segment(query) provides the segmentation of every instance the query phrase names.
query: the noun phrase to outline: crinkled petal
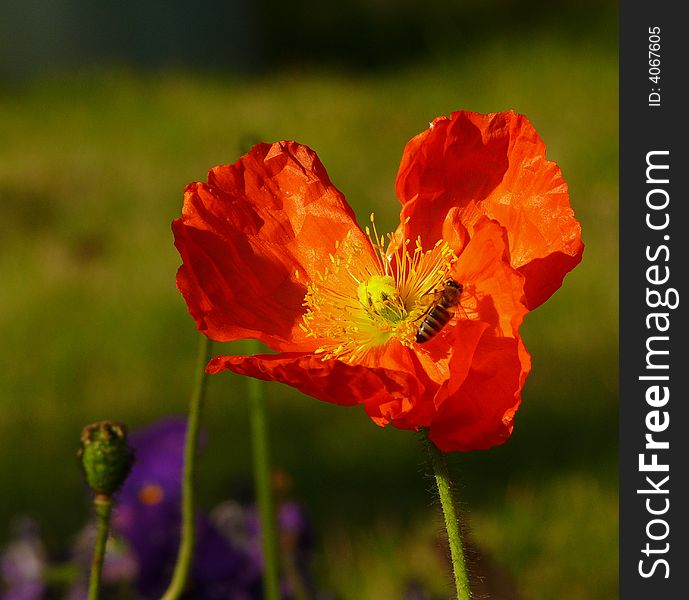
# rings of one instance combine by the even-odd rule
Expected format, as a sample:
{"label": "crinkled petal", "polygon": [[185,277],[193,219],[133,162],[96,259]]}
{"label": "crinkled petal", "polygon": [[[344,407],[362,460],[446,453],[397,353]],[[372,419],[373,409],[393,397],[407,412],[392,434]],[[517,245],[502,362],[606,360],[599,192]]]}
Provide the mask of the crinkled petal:
{"label": "crinkled petal", "polygon": [[365,252],[373,252],[366,237],[357,224],[353,213],[340,192],[332,185],[323,166],[312,150],[294,142],[278,142],[274,144],[259,144],[233,165],[217,167],[210,171],[207,183],[191,183],[185,190],[183,216],[173,222],[175,243],[184,261],[177,274],[177,284],[200,331],[215,340],[228,341],[243,338],[258,338],[277,351],[312,351],[314,344],[299,327],[304,310],[302,305],[308,282],[329,263],[329,254],[337,254],[336,244],[347,237],[355,239]]}
{"label": "crinkled petal", "polygon": [[220,356],[213,359],[206,369],[212,374],[226,370],[260,379],[284,383],[320,400],[342,405],[363,405],[370,418],[379,425],[383,426],[391,422],[397,427],[414,429],[430,423],[435,413],[433,398],[440,385],[431,379],[414,351],[393,341],[382,349],[375,366],[367,366],[360,364],[349,364],[335,359],[323,360],[321,355],[305,353],[286,353],[274,355],[239,356]]}
{"label": "crinkled petal", "polygon": [[519,328],[528,310],[524,303],[524,276],[509,265],[508,245],[504,228],[494,221],[483,217],[477,221],[473,235],[460,255],[455,266],[456,277],[464,283],[467,297],[459,308],[465,310],[466,320],[460,320],[457,326],[447,367],[450,375],[435,397],[436,413],[430,427],[430,438],[444,451],[484,449],[503,443],[511,434],[513,417],[519,405],[523,386],[530,369],[530,359],[519,334]]}
{"label": "crinkled petal", "polygon": [[[510,337],[515,336],[528,310],[525,304],[525,277],[510,265],[508,245],[505,228],[485,217],[480,217],[474,228],[474,233],[459,257],[454,267],[455,278],[463,284],[463,299],[460,303],[459,312],[469,319],[476,319],[488,323],[496,335]],[[460,218],[456,213],[453,218]]]}
{"label": "crinkled petal", "polygon": [[[506,233],[503,226],[483,216],[475,227],[474,234],[468,242],[461,241],[458,249],[457,238],[447,240],[459,256],[453,270],[453,277],[464,286],[459,305],[455,310],[455,317],[429,341],[415,347],[423,370],[440,386],[450,378],[462,380],[462,371],[457,370],[457,365],[470,363],[474,347],[487,328],[496,336],[515,337],[525,315],[528,311],[524,303],[524,277],[510,265]],[[448,214],[445,231],[461,231],[461,224],[452,222],[459,217],[454,210]],[[467,353],[460,361],[455,360],[454,368],[450,369],[449,360],[453,353]]]}
{"label": "crinkled petal", "polygon": [[443,367],[437,363],[422,360],[419,354],[393,340],[384,347],[377,361],[378,367],[373,370],[389,394],[385,397],[372,399],[365,404],[366,412],[373,421],[382,426],[391,423],[397,428],[406,429],[415,429],[430,422],[435,412],[432,400],[439,386],[438,380],[439,374],[435,369],[443,372]]}
{"label": "crinkled petal", "polygon": [[[420,426],[428,426],[437,417],[437,409],[447,396],[446,390],[448,385],[459,388],[468,376],[476,349],[489,326],[486,322],[464,320],[451,327],[443,340],[432,340],[424,345],[423,350],[416,351],[421,371],[433,378],[435,385],[429,388],[435,391],[434,396],[417,405],[414,410],[398,415],[393,421],[394,426],[404,429],[413,429]],[[449,351],[444,348],[447,344],[451,345]]]}
{"label": "crinkled petal", "polygon": [[534,308],[546,300],[561,284],[565,274],[581,260],[583,249],[580,227],[570,206],[567,186],[556,163],[546,160],[544,144],[526,117],[511,112],[483,114],[461,111],[452,113],[450,118],[438,117],[430,128],[410,140],[404,151],[396,183],[397,194],[403,204],[402,220],[409,218],[413,236],[420,235],[425,246],[440,238],[446,213],[457,207],[461,214],[461,221],[470,232],[483,214],[498,221],[508,232],[511,264],[526,276],[525,289],[528,306]]}
{"label": "crinkled petal", "polygon": [[521,401],[521,392],[526,376],[530,369],[530,358],[520,338],[498,337],[487,331],[474,351],[469,371],[459,387],[454,386],[452,379],[439,394],[447,396],[440,399],[438,411],[429,429],[429,438],[443,451],[465,451],[488,448],[504,443],[512,432],[514,415]]}
{"label": "crinkled petal", "polygon": [[[213,374],[227,370],[259,379],[284,383],[320,400],[346,406],[362,404],[367,408],[390,405],[402,405],[406,402],[413,402],[422,392],[423,385],[410,372],[380,367],[374,368],[356,364],[349,364],[335,359],[325,360],[319,355],[304,353],[282,353],[273,355],[235,356],[220,356],[211,360],[207,367],[207,372]],[[383,425],[390,417],[385,409],[380,409],[378,417],[373,420]]]}

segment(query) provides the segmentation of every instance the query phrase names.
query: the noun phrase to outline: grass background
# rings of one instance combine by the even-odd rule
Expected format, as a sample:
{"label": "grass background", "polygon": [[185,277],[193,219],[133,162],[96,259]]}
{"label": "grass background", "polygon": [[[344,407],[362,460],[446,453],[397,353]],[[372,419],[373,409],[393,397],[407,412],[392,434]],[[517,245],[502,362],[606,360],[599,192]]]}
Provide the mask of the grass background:
{"label": "grass background", "polygon": [[[66,544],[84,521],[88,509],[74,454],[82,425],[109,417],[137,427],[164,415],[184,412],[192,381],[198,335],[173,282],[179,258],[173,246],[169,223],[180,213],[182,188],[216,164],[233,162],[248,140],[296,139],[314,149],[362,221],[374,210],[380,230],[394,229],[399,208],[392,188],[403,145],[435,117],[462,108],[483,112],[513,109],[528,115],[564,172],[586,244],[584,259],[552,299],[528,316],[522,331],[534,362],[511,440],[501,448],[451,457],[470,534],[484,558],[473,562],[508,591],[492,593],[495,598],[575,600],[615,598],[617,594],[617,60],[614,33],[567,36],[541,31],[527,36],[505,35],[457,52],[444,51],[422,60],[364,72],[321,67],[285,67],[257,76],[169,69],[142,71],[122,66],[47,74],[0,90],[0,441],[0,539],[6,538],[13,514],[36,516],[52,549]],[[439,525],[420,442],[413,433],[375,427],[361,411],[322,404],[279,384],[268,385],[273,462],[292,476],[294,494],[311,514],[317,533],[315,571],[321,587],[344,599],[400,598],[408,581],[419,580],[437,595],[448,595],[450,587],[438,534]],[[206,417],[208,443],[201,465],[200,494],[205,508],[250,487],[245,380],[223,374],[211,380]],[[214,348],[219,352],[242,352],[242,342]]]}

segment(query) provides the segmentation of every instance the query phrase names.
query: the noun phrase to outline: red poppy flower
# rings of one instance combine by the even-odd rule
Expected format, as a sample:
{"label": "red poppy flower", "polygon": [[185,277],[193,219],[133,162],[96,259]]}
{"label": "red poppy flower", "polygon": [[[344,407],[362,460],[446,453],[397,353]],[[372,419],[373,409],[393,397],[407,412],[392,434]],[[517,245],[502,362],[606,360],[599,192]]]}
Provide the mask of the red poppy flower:
{"label": "red poppy flower", "polygon": [[406,145],[397,180],[397,192],[403,204],[400,225],[392,235],[380,237],[373,224],[362,231],[341,193],[333,186],[313,150],[292,141],[258,145],[234,164],[211,169],[207,183],[193,183],[186,187],[182,217],[173,222],[174,240],[183,260],[176,280],[200,331],[216,341],[258,338],[277,353],[254,356],[219,356],[210,361],[207,372],[231,371],[263,379],[283,382],[319,399],[343,405],[362,405],[375,423],[409,429],[428,427],[431,440],[443,451],[489,448],[508,439],[531,360],[518,333],[526,312],[546,300],[581,258],[580,226],[570,210],[566,185],[556,164],[545,160],[545,146],[525,117],[512,113],[482,114],[458,112],[434,122]]}

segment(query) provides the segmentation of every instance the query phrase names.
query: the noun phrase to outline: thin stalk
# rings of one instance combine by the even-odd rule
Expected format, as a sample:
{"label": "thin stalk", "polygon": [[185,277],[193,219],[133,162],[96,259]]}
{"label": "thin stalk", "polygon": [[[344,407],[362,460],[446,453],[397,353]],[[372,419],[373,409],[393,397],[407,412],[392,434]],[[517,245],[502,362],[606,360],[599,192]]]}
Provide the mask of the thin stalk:
{"label": "thin stalk", "polygon": [[[262,381],[252,378],[248,380],[248,394],[255,488],[261,526],[263,566],[264,600],[279,600],[279,583],[274,502],[271,484],[266,409],[266,404],[263,391],[265,386]],[[258,345],[254,344],[252,351],[258,352]]]}
{"label": "thin stalk", "polygon": [[94,503],[97,521],[97,532],[91,568],[89,585],[88,600],[98,600],[99,596],[102,572],[108,536],[113,502],[112,497],[100,494],[95,496]]}
{"label": "thin stalk", "polygon": [[205,368],[210,358],[212,341],[204,335],[201,335],[198,352],[196,380],[190,400],[185,440],[184,469],[182,484],[182,517],[180,545],[171,583],[160,600],[176,600],[181,596],[187,583],[193,557],[195,541],[195,492],[196,462],[201,415],[208,379]]}
{"label": "thin stalk", "polygon": [[461,537],[458,517],[452,485],[444,455],[428,437],[428,430],[422,430],[422,435],[430,457],[439,494],[449,542],[453,571],[458,600],[471,600],[471,593],[468,574]]}

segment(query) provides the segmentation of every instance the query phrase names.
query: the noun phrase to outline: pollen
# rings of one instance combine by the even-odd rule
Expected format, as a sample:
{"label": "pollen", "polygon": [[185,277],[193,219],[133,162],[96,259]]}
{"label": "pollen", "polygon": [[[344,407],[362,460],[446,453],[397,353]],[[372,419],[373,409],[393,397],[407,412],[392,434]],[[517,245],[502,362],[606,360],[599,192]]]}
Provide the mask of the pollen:
{"label": "pollen", "polygon": [[351,233],[336,245],[334,254],[329,255],[328,267],[317,274],[308,285],[304,301],[305,312],[301,328],[307,335],[320,341],[316,352],[326,359],[336,358],[348,363],[375,363],[375,356],[394,338],[405,346],[412,347],[422,319],[436,299],[437,293],[451,276],[452,267],[456,258],[450,247],[442,239],[429,249],[423,249],[420,239],[403,239],[400,232],[379,236],[372,213],[369,226],[365,230],[370,244],[364,244]]}

